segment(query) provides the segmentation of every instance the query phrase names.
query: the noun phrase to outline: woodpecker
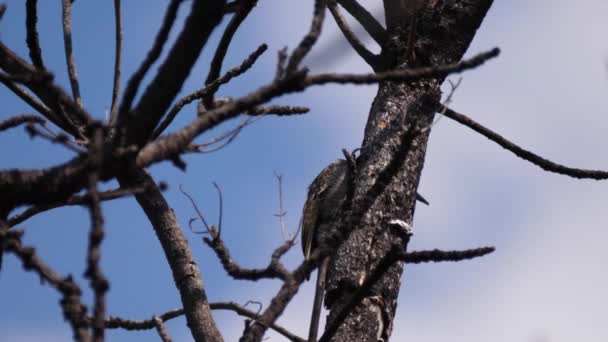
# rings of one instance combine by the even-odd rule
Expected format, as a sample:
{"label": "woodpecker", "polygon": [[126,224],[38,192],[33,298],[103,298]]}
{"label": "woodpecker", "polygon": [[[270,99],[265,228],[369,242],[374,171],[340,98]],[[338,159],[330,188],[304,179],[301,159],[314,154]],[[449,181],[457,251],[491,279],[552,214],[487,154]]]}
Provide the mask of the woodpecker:
{"label": "woodpecker", "polygon": [[[345,159],[339,159],[334,161],[322,171],[313,181],[309,187],[306,201],[303,210],[301,221],[301,230],[302,248],[305,259],[308,259],[317,247],[326,242],[333,232],[335,220],[344,202],[350,181],[350,168]],[[316,341],[320,313],[325,287],[325,279],[330,257],[325,257],[319,264],[315,294],[308,341]],[[416,192],[416,199],[428,205],[429,203],[420,195]]]}

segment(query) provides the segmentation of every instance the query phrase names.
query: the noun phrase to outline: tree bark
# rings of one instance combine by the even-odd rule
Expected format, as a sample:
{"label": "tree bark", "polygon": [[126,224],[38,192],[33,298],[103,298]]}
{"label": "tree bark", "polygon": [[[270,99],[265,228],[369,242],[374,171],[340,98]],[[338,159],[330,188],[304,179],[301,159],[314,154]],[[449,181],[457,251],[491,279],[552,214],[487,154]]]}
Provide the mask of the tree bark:
{"label": "tree bark", "polygon": [[[415,196],[424,162],[426,147],[435,110],[440,97],[440,86],[445,76],[408,83],[385,82],[380,84],[377,95],[371,107],[356,172],[350,217],[344,220],[353,224],[345,230],[354,229],[347,239],[338,249],[332,261],[328,277],[326,302],[330,311],[328,323],[338,314],[354,290],[363,283],[367,276],[396,242],[406,248],[403,233],[388,227],[388,220],[399,219],[411,224],[415,209]],[[415,27],[398,26],[388,28],[388,39],[381,54],[393,62],[393,68],[400,68],[447,64],[459,61],[468,47],[491,4],[492,0],[448,1],[430,1],[418,14]],[[331,341],[386,341],[391,335],[403,268],[402,262],[394,265],[370,291],[368,295],[349,315],[333,337]],[[411,28],[415,30],[414,51],[410,51],[412,44],[409,40]],[[412,52],[416,59],[411,60]]]}

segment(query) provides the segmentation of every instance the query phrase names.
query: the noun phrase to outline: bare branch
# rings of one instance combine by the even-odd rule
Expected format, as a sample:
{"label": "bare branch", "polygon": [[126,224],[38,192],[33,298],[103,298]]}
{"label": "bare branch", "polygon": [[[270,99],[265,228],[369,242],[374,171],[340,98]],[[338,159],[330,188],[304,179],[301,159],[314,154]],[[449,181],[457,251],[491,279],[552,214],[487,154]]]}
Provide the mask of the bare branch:
{"label": "bare branch", "polygon": [[114,71],[112,95],[112,100],[110,112],[109,125],[113,126],[116,121],[118,113],[118,102],[120,91],[121,64],[122,54],[122,25],[121,4],[121,0],[114,0],[115,28],[115,54]]}
{"label": "bare branch", "polygon": [[386,31],[382,25],[377,21],[375,17],[368,12],[364,7],[359,4],[357,0],[336,0],[346,11],[356,19],[359,23],[382,48],[387,39]]}
{"label": "bare branch", "polygon": [[74,99],[80,108],[83,108],[83,106],[79,88],[79,84],[77,76],[76,66],[75,64],[72,46],[71,21],[72,0],[62,0],[62,19],[64,42],[64,46],[68,73],[73,96]]}
{"label": "bare branch", "polygon": [[179,112],[185,105],[189,104],[198,99],[204,98],[206,95],[215,93],[220,86],[227,83],[234,78],[249,70],[261,55],[267,50],[267,44],[262,44],[238,66],[230,70],[220,78],[213,81],[203,88],[186,96],[178,101],[171,109],[164,120],[159,125],[152,134],[151,139],[152,140],[156,139],[170,124],[175,118]]}
{"label": "bare branch", "polygon": [[553,162],[522,148],[489,129],[483,126],[466,116],[446,107],[440,106],[439,110],[444,111],[445,116],[458,122],[468,127],[515,154],[515,155],[540,167],[546,171],[561,174],[575,178],[584,179],[592,179],[599,180],[608,179],[608,171],[582,169],[569,167]]}
{"label": "bare branch", "polygon": [[279,95],[301,91],[310,86],[331,83],[344,83],[367,84],[385,81],[411,81],[427,77],[435,77],[444,76],[450,73],[456,73],[477,67],[486,61],[497,56],[500,51],[496,48],[488,52],[482,53],[470,59],[457,63],[441,66],[389,71],[376,74],[319,74],[306,77],[304,72],[299,72],[278,80],[267,86],[261,87],[255,92],[215,109],[208,111],[205,115],[198,118],[189,125],[173,133],[145,146],[139,153],[136,162],[140,166],[146,166],[156,161],[163,160],[184,150],[197,135],[216,126],[220,123],[236,116],[243,111],[263,103]]}
{"label": "bare branch", "polygon": [[351,46],[368,65],[374,70],[378,70],[380,63],[380,56],[374,54],[364,46],[362,42],[358,39],[352,30],[351,30],[346,21],[341,15],[337,6],[335,0],[330,0],[327,5],[338,26]]}
{"label": "bare branch", "polygon": [[120,115],[126,115],[127,112],[130,111],[133,100],[145,75],[154,62],[158,59],[167,40],[170,31],[175,21],[179,7],[183,0],[171,0],[171,1],[166,10],[163,22],[155,39],[153,46],[138,69],[130,78],[127,84],[119,110]]}
{"label": "bare branch", "polygon": [[204,237],[203,240],[216,254],[226,272],[235,279],[256,281],[262,279],[279,279],[286,281],[289,276],[289,272],[285,268],[279,261],[280,257],[294,245],[293,240],[286,241],[273,252],[270,263],[266,268],[256,269],[243,268],[235,262],[230,253],[222,238],[218,235],[217,237],[211,238]]}
{"label": "bare branch", "polygon": [[57,273],[42,261],[33,248],[23,246],[21,240],[23,233],[22,231],[10,231],[6,232],[0,229],[0,263],[3,252],[10,252],[17,256],[21,261],[25,270],[30,271],[34,271],[40,278],[41,282],[47,282],[54,288],[62,294],[62,298],[60,302],[65,319],[69,321],[73,331],[74,340],[79,341],[89,341],[89,334],[87,330],[87,325],[85,320],[86,308],[80,301],[81,291],[70,275],[64,278]]}
{"label": "bare branch", "polygon": [[[234,35],[241,24],[249,14],[253,8],[257,4],[257,0],[240,0],[236,12],[228,24],[221,38],[212,60],[210,68],[205,84],[208,85],[217,79],[220,75],[222,64],[231,41]],[[210,108],[213,102],[213,97],[218,88],[211,89],[203,98],[203,101],[206,107]]]}
{"label": "bare branch", "polygon": [[120,128],[118,138],[125,145],[135,144],[142,145],[147,141],[175,98],[178,94],[213,30],[220,22],[223,17],[226,0],[193,0],[189,16],[186,18],[184,26],[156,75],[143,93],[139,102],[132,112],[128,114],[121,111],[117,123]]}
{"label": "bare branch", "polygon": [[310,30],[304,37],[292,54],[286,68],[286,74],[291,74],[295,73],[304,57],[308,54],[320,36],[325,15],[326,0],[315,0],[313,15]]}
{"label": "bare branch", "polygon": [[310,110],[308,107],[298,106],[271,105],[266,107],[254,107],[246,113],[249,115],[254,116],[266,115],[287,116],[304,114],[309,112]]}
{"label": "bare branch", "polygon": [[[81,205],[89,203],[90,201],[89,195],[80,196],[76,195],[70,197],[64,201],[48,204],[33,206],[14,216],[8,219],[7,223],[9,227],[13,227],[23,222],[29,218],[39,213],[47,211],[56,208],[66,206]],[[137,188],[120,188],[103,192],[98,192],[98,197],[100,201],[106,201],[125,197],[142,192],[145,190],[142,186]]]}
{"label": "bare branch", "polygon": [[20,115],[4,120],[0,121],[0,132],[17,126],[22,124],[29,123],[36,123],[44,125],[46,122],[46,120],[40,117],[35,115],[24,114]]}
{"label": "bare branch", "polygon": [[45,68],[42,57],[42,52],[40,46],[38,32],[36,27],[38,18],[37,17],[37,0],[26,0],[26,23],[27,35],[26,40],[29,51],[29,54],[33,64],[39,69],[44,70]]}

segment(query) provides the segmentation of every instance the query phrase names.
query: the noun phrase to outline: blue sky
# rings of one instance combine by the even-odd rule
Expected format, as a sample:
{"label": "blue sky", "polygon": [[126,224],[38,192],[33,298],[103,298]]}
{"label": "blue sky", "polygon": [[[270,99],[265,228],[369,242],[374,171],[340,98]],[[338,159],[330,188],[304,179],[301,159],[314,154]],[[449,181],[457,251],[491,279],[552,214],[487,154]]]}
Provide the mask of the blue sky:
{"label": "blue sky", "polygon": [[[441,248],[450,249],[495,245],[498,251],[488,257],[464,263],[408,266],[405,271],[393,336],[393,340],[442,341],[604,341],[608,338],[604,318],[608,313],[608,275],[602,262],[606,259],[608,182],[577,180],[545,172],[522,161],[464,127],[444,118],[433,129],[420,190],[432,202],[430,207],[418,206],[411,249]],[[608,7],[604,1],[588,0],[581,3],[542,1],[495,2],[467,55],[499,46],[503,50],[500,58],[466,74],[451,106],[525,147],[557,162],[584,168],[608,169],[606,130],[608,126],[608,45],[604,45]],[[236,257],[245,266],[265,265],[271,249],[282,241],[277,217],[278,199],[274,171],[284,174],[284,201],[289,229],[296,229],[307,185],[326,164],[340,156],[340,148],[355,148],[360,144],[369,107],[377,87],[326,86],[278,99],[273,103],[310,106],[310,114],[289,118],[266,118],[247,128],[233,144],[213,154],[187,156],[188,170],[185,174],[165,162],[150,168],[156,179],[168,182],[170,188],[165,194],[191,242],[210,301],[267,301],[278,287],[278,282],[237,282],[228,278],[209,249],[186,226],[194,212],[177,187],[182,183],[194,196],[209,220],[216,221],[218,203],[212,180],[221,185],[224,195],[224,236]],[[103,203],[106,225],[102,267],[111,282],[107,311],[112,315],[141,320],[181,305],[160,246],[145,216],[132,198]],[[273,79],[277,50],[285,46],[293,48],[309,27],[313,1],[262,0],[240,29],[225,61],[225,69],[237,64],[262,42],[270,47],[249,73],[219,91],[221,96],[239,96]],[[61,315],[57,293],[24,270],[13,256],[7,256],[0,277],[0,341],[69,341],[71,333]],[[113,18],[111,1],[76,2],[73,11],[74,48],[85,108],[101,120],[110,106],[113,58]],[[82,277],[89,221],[85,208],[55,209],[24,222],[25,243],[33,246],[58,272],[74,274],[84,290],[88,305],[92,295]],[[124,40],[123,85],[147,52],[162,18],[166,1],[124,2]],[[3,168],[51,166],[71,158],[71,152],[37,139],[30,140],[21,128],[0,134]],[[313,71],[369,72],[363,63],[351,52],[328,15],[322,38],[307,62]],[[59,2],[39,1],[39,27],[45,62],[63,88],[68,88],[63,52]],[[23,1],[11,0],[0,24],[0,40],[26,58]],[[307,283],[279,322],[305,336],[313,286]],[[183,95],[202,86],[220,31],[216,31],[184,87]],[[243,328],[242,319],[231,313],[214,312],[227,341],[236,340]],[[0,90],[1,118],[33,111],[6,90]],[[156,338],[154,332],[107,331],[109,341],[145,341]],[[191,341],[182,318],[167,323],[175,341]],[[195,115],[193,106],[186,108],[170,130],[186,123]],[[238,123],[238,118],[199,138],[202,142]],[[302,260],[298,247],[287,255],[286,262],[292,266]],[[190,3],[185,2],[180,13],[182,20]],[[282,341],[281,337],[269,332],[271,340]],[[372,10],[375,1],[361,2]]]}

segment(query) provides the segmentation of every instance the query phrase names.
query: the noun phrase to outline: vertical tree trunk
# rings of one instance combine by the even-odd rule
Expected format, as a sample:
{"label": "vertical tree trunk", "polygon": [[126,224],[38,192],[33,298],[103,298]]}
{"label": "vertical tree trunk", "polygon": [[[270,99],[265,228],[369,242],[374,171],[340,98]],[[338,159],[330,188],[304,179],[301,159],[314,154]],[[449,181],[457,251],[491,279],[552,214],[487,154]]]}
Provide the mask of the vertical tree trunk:
{"label": "vertical tree trunk", "polygon": [[[352,292],[363,282],[379,261],[395,243],[405,244],[402,233],[387,227],[388,220],[397,219],[412,223],[416,203],[415,196],[424,162],[425,153],[436,102],[440,99],[440,87],[444,77],[402,84],[391,82],[380,83],[377,95],[371,107],[357,169],[351,216],[356,217],[354,230],[338,250],[332,262],[327,285],[326,302],[330,311],[328,323],[338,314]],[[415,27],[408,27],[409,20],[398,21],[393,17],[388,29],[388,43],[383,47],[382,56],[393,61],[392,68],[401,68],[444,64],[458,62],[467,49],[491,4],[492,0],[448,1],[430,1],[417,15]],[[387,340],[391,333],[403,268],[400,262],[392,266],[361,303],[350,314],[331,340],[347,342]],[[414,52],[410,48],[410,29],[415,29]]]}

